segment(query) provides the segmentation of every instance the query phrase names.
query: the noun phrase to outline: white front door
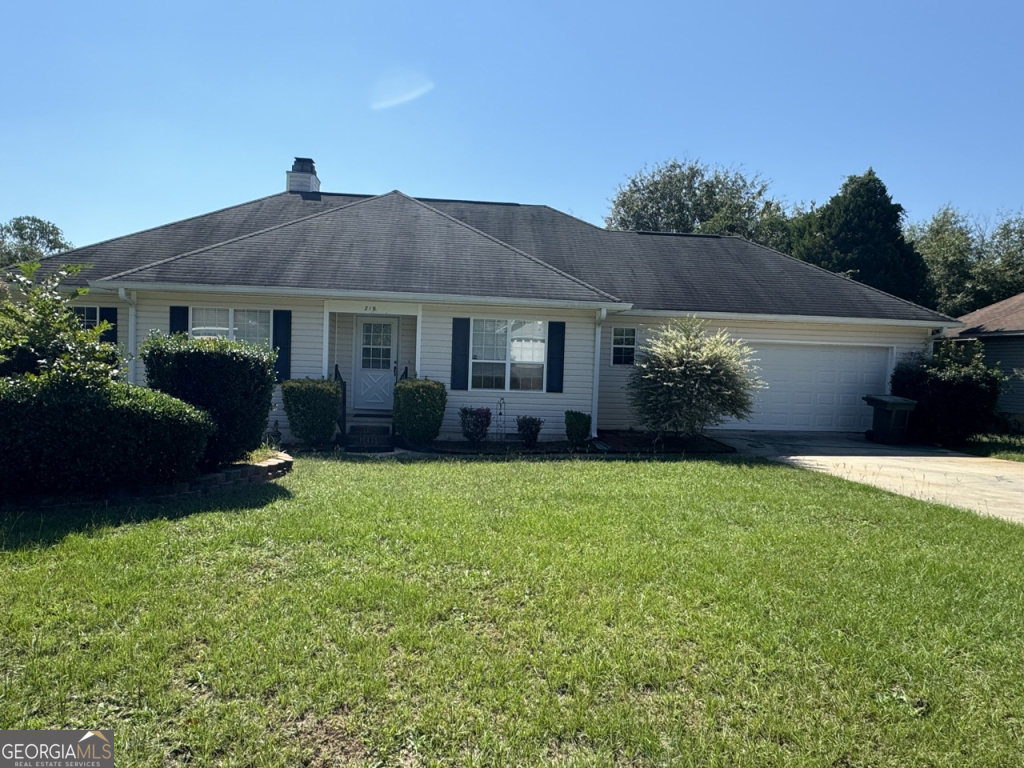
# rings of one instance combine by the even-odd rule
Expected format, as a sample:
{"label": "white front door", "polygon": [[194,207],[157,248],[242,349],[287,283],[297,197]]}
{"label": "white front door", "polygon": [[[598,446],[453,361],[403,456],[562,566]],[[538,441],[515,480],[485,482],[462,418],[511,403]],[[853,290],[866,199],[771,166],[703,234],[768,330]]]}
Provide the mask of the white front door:
{"label": "white front door", "polygon": [[353,408],[359,410],[391,410],[393,406],[393,387],[396,380],[396,370],[398,358],[398,319],[382,317],[359,317],[356,322],[355,375],[354,379]]}

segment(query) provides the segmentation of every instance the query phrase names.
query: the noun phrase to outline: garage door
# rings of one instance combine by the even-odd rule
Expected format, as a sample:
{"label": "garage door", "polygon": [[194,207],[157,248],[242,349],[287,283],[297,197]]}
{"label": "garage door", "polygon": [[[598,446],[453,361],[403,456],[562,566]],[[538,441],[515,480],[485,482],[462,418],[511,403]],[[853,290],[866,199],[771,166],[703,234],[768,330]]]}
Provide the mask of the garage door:
{"label": "garage door", "polygon": [[884,394],[886,390],[890,349],[882,347],[837,346],[752,343],[759,359],[760,375],[768,384],[768,388],[758,392],[753,417],[747,421],[731,421],[722,427],[737,429],[834,431],[863,431],[871,427],[872,411],[861,399],[866,394]]}

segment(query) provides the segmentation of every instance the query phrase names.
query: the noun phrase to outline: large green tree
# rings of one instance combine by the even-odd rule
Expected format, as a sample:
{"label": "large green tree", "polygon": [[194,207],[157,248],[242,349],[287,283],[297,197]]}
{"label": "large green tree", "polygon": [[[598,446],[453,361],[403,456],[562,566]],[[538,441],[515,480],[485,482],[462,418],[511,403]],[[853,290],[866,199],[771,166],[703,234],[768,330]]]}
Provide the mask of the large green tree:
{"label": "large green tree", "polygon": [[976,224],[960,211],[948,205],[940,209],[927,223],[908,225],[906,234],[926,263],[935,300],[935,309],[956,318],[981,306],[984,290],[978,281],[980,266],[984,258],[984,237]]}
{"label": "large green tree", "polygon": [[922,257],[904,237],[903,230],[904,208],[893,201],[881,179],[870,168],[864,175],[848,177],[837,194],[822,206],[805,212],[790,221],[791,253],[801,259],[905,299],[927,305],[932,303],[927,267]]}
{"label": "large green tree", "polygon": [[4,267],[17,263],[38,261],[44,257],[71,249],[72,245],[65,238],[60,228],[51,222],[32,216],[19,216],[4,224],[0,224],[0,267]]}
{"label": "large green tree", "polygon": [[952,206],[944,206],[929,221],[907,226],[907,236],[922,255],[928,267],[930,281],[934,289],[937,309],[952,316],[960,316],[1024,291],[1024,214],[1002,214],[992,228],[982,226]]}
{"label": "large green tree", "polygon": [[748,178],[740,171],[695,160],[680,161],[673,159],[649,169],[644,168],[618,187],[605,223],[609,229],[730,235],[735,235],[776,248],[786,249],[788,233],[783,205],[769,196],[769,183],[757,175]]}

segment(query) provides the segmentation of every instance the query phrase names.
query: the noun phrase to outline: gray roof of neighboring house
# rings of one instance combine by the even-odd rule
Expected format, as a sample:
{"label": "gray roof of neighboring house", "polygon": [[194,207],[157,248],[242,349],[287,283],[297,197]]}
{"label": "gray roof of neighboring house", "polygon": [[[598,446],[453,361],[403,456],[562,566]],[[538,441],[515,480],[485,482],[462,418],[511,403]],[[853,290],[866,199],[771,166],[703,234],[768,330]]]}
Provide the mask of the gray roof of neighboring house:
{"label": "gray roof of neighboring house", "polygon": [[139,284],[190,284],[351,291],[611,303],[616,298],[421,202],[396,191],[377,197],[364,199],[142,267],[110,276],[109,280]]}
{"label": "gray roof of neighboring house", "polygon": [[377,197],[320,193],[283,193],[59,255],[55,261],[93,264],[79,276],[94,282],[117,275],[118,282],[250,285],[287,288],[390,291],[537,299],[609,301],[613,296],[642,310],[837,317],[953,324],[950,318],[740,238],[607,231],[545,206],[413,198],[395,192]]}
{"label": "gray roof of neighboring house", "polygon": [[982,337],[1024,335],[1024,293],[1021,293],[958,318],[964,323],[964,327],[949,331],[946,335],[952,337]]}

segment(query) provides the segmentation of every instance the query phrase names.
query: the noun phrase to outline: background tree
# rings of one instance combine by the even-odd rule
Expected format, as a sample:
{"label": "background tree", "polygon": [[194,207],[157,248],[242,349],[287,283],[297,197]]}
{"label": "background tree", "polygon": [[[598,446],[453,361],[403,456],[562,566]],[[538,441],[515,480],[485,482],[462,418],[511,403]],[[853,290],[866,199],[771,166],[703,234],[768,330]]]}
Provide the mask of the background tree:
{"label": "background tree", "polygon": [[4,267],[17,263],[38,261],[44,257],[71,249],[73,245],[65,239],[60,227],[50,222],[33,216],[19,216],[4,224],[0,224],[0,267]]}
{"label": "background tree", "polygon": [[841,273],[866,284],[908,300],[927,305],[932,303],[927,267],[922,257],[904,237],[903,230],[904,208],[893,201],[881,179],[870,169],[863,175],[849,177],[835,196],[819,208],[809,210],[791,220],[790,229],[792,255],[837,273]]}
{"label": "background tree", "polygon": [[977,280],[980,265],[984,257],[984,236],[979,227],[961,212],[948,205],[942,208],[926,223],[907,226],[906,235],[925,261],[935,301],[934,307],[947,315],[958,317],[983,305],[982,289]]}
{"label": "background tree", "polygon": [[642,169],[617,189],[606,223],[608,229],[710,234],[736,235],[767,245],[785,250],[787,245],[786,215],[782,205],[768,195],[769,183],[757,175],[749,178],[737,170],[705,164],[697,160],[680,161],[673,159],[649,169]]}
{"label": "background tree", "polygon": [[982,303],[976,309],[1024,292],[1024,214],[1016,213],[1002,216],[983,245],[983,256],[976,269],[977,281],[980,285]]}

